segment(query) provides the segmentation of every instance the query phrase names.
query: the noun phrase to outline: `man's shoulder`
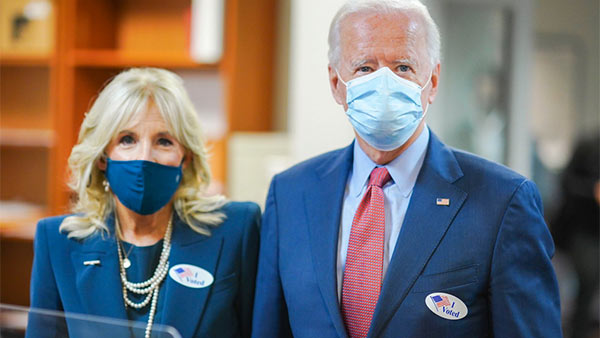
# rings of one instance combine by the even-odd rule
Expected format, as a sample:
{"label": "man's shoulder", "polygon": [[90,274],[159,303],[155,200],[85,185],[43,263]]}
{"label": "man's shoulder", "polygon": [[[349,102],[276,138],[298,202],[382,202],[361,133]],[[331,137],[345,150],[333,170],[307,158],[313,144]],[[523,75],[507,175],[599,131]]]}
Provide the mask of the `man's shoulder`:
{"label": "man's shoulder", "polygon": [[521,174],[510,168],[504,165],[465,151],[456,149],[451,149],[458,162],[464,174],[463,180],[470,185],[482,187],[487,186],[493,186],[502,190],[506,189],[511,191],[515,189],[528,179]]}
{"label": "man's shoulder", "polygon": [[514,170],[504,165],[484,158],[464,150],[454,148],[444,143],[432,133],[428,150],[426,163],[435,167],[437,172],[448,181],[455,182],[459,186],[468,190],[490,187],[512,190],[519,186],[528,179]]}

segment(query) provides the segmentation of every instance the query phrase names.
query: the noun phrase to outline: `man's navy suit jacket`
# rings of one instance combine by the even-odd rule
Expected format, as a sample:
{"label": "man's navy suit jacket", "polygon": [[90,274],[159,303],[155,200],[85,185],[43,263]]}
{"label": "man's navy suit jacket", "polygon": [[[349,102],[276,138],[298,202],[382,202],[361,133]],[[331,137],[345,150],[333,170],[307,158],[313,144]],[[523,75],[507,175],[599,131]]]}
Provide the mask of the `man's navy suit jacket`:
{"label": "man's navy suit jacket", "polygon": [[[544,222],[541,200],[534,183],[502,166],[445,146],[432,132],[423,165],[416,182],[405,218],[385,278],[369,332],[369,337],[561,337],[559,296],[556,278],[551,262],[554,251],[553,241]],[[344,193],[353,161],[352,145],[305,161],[274,177],[271,184],[263,217],[253,327],[253,337],[347,337],[336,290],[336,265],[340,219]],[[436,315],[426,306],[425,298],[433,292],[444,292],[458,297],[468,308],[467,316],[459,320],[448,320]],[[449,205],[437,205],[437,198],[449,198]]]}
{"label": "man's navy suit jacket", "polygon": [[[163,301],[161,321],[156,323],[175,327],[183,337],[246,337],[250,335],[258,249],[260,212],[259,207],[253,203],[230,202],[221,209],[227,218],[219,227],[211,227],[211,236],[198,234],[176,216],[174,220],[169,261],[171,267],[180,264],[190,264],[204,269],[214,276],[214,282],[208,288],[191,288],[180,284],[167,275],[161,286]],[[27,337],[54,337],[57,331],[64,332],[68,329],[70,337],[131,337],[129,329],[116,326],[109,321],[105,323],[83,321],[68,315],[73,313],[121,319],[127,319],[123,298],[114,228],[112,217],[107,221],[110,234],[97,233],[83,240],[68,239],[66,234],[58,232],[64,216],[43,219],[38,225],[35,241],[35,255],[32,274],[31,291],[32,307],[67,312],[67,322],[53,321],[44,315],[30,315]],[[84,265],[83,261],[100,260],[99,265]],[[142,332],[146,324],[141,322]]]}

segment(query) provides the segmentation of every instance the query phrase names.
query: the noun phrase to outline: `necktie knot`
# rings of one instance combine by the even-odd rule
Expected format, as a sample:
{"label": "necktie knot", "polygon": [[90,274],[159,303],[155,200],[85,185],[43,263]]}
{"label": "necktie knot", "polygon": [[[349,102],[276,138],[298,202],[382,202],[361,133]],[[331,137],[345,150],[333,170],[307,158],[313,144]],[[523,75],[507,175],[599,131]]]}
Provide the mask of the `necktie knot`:
{"label": "necktie knot", "polygon": [[369,186],[374,185],[380,187],[380,188],[384,186],[387,182],[391,180],[391,177],[388,171],[385,167],[376,167],[378,168],[374,168],[370,175],[369,184]]}

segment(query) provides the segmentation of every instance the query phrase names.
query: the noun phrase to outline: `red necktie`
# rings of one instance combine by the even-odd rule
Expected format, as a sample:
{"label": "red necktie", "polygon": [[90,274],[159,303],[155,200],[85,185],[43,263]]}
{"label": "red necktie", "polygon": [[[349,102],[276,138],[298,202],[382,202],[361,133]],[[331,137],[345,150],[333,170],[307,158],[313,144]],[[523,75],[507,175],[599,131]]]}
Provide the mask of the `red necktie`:
{"label": "red necktie", "polygon": [[342,314],[350,337],[355,338],[367,336],[377,301],[380,293],[382,280],[385,225],[384,196],[382,188],[391,178],[386,168],[374,168],[371,173],[367,189],[356,211],[352,224],[343,279],[342,294]]}

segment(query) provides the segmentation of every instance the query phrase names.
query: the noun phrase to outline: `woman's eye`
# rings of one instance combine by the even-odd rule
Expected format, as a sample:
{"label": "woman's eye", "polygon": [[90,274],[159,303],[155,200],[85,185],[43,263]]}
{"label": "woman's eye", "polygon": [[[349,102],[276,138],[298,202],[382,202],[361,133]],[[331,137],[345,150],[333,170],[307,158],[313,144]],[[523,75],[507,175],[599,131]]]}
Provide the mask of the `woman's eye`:
{"label": "woman's eye", "polygon": [[162,146],[169,146],[173,144],[174,143],[170,140],[166,138],[159,138],[158,140],[158,144]]}
{"label": "woman's eye", "polygon": [[129,135],[124,135],[126,136],[121,137],[119,141],[120,144],[129,145],[129,144],[133,144],[135,141],[133,137]]}

